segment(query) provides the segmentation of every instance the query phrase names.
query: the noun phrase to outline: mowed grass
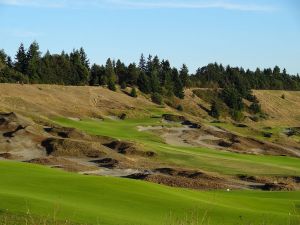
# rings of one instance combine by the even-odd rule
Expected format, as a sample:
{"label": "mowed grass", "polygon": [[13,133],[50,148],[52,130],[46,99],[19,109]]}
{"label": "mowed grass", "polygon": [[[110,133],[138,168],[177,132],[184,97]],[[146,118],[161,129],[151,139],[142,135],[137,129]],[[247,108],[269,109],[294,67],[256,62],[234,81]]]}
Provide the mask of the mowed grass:
{"label": "mowed grass", "polygon": [[124,120],[109,120],[111,119],[100,120],[84,119],[80,121],[76,121],[64,118],[57,118],[53,121],[63,126],[74,127],[92,134],[99,135],[103,135],[125,140],[135,141],[144,145],[146,149],[155,151],[159,154],[159,159],[182,166],[194,167],[205,170],[217,172],[224,174],[234,175],[238,174],[283,176],[287,175],[298,176],[300,175],[300,160],[297,158],[287,157],[269,156],[247,155],[205,148],[183,147],[172,146],[165,144],[159,136],[151,132],[142,132],[138,131],[137,126],[163,125],[167,126],[171,124],[163,124],[159,118],[132,119]]}
{"label": "mowed grass", "polygon": [[184,189],[177,189],[146,182],[119,178],[87,176],[71,173],[36,165],[9,161],[0,161],[0,219],[2,223],[6,214],[22,216],[28,214],[40,217],[54,217],[62,221],[67,219],[77,224],[136,225],[169,225],[184,224],[177,221],[191,221],[185,223],[186,225],[194,223],[198,220],[198,224],[223,225],[284,225],[299,224],[300,192],[271,192],[249,191],[205,191],[201,192]]}

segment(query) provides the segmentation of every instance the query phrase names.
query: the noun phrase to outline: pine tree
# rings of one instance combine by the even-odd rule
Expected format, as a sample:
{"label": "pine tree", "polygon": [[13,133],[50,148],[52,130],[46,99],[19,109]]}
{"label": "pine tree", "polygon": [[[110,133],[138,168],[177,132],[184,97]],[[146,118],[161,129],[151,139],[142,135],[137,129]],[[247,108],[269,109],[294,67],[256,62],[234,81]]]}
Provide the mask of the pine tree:
{"label": "pine tree", "polygon": [[121,83],[126,82],[126,67],[124,63],[123,63],[119,60],[117,60],[115,68],[115,73],[118,78],[119,82],[119,84],[123,84]]}
{"label": "pine tree", "polygon": [[181,80],[184,87],[187,87],[189,82],[189,71],[186,65],[184,64],[183,64],[181,69],[180,70],[180,74],[179,76]]}
{"label": "pine tree", "polygon": [[136,64],[132,63],[131,65],[130,63],[127,69],[127,74],[126,83],[133,85],[137,85],[137,81],[139,76],[139,71],[137,67],[136,68]]}
{"label": "pine tree", "polygon": [[144,72],[141,72],[138,79],[138,86],[141,91],[147,94],[151,92],[151,87],[149,79]]}
{"label": "pine tree", "polygon": [[27,52],[28,67],[27,68],[26,73],[29,77],[30,81],[34,83],[38,83],[40,82],[40,78],[41,58],[41,53],[39,50],[39,46],[37,42],[35,40],[30,46]]}
{"label": "pine tree", "polygon": [[179,77],[178,70],[175,68],[173,68],[172,72],[174,83],[174,92],[175,96],[181,99],[185,98],[184,97],[184,90],[183,85],[180,78]]}
{"label": "pine tree", "polygon": [[146,63],[145,58],[143,54],[142,53],[140,58],[139,65],[139,69],[143,72],[145,73],[146,71]]}
{"label": "pine tree", "polygon": [[213,101],[211,105],[211,108],[209,113],[210,115],[211,116],[215,118],[219,119],[220,115],[220,111],[218,106],[216,102],[217,101]]}
{"label": "pine tree", "polygon": [[117,91],[116,90],[115,82],[112,82],[114,81],[109,78],[108,83],[108,88],[113,91]]}
{"label": "pine tree", "polygon": [[156,70],[151,73],[150,82],[151,92],[154,93],[161,93],[161,88],[160,83],[158,77],[158,73]]}
{"label": "pine tree", "polygon": [[25,48],[24,47],[23,43],[21,43],[19,48],[15,57],[15,69],[19,72],[25,74],[27,70],[28,64],[28,62]]}
{"label": "pine tree", "polygon": [[85,51],[82,46],[79,51],[81,62],[88,70],[90,69],[89,64],[90,66],[89,60],[86,53],[85,52]]}
{"label": "pine tree", "polygon": [[117,77],[116,79],[115,69],[113,63],[109,57],[106,63],[105,70],[105,75],[108,81],[111,82],[116,83]]}
{"label": "pine tree", "polygon": [[95,64],[93,64],[91,68],[89,80],[89,85],[93,86],[101,84],[100,83],[100,70],[101,70],[100,66],[99,66]]}
{"label": "pine tree", "polygon": [[72,76],[71,83],[73,85],[84,85],[88,83],[88,80],[89,72],[85,65],[82,62],[80,52],[77,50],[72,50],[74,51],[70,54],[71,72]]}

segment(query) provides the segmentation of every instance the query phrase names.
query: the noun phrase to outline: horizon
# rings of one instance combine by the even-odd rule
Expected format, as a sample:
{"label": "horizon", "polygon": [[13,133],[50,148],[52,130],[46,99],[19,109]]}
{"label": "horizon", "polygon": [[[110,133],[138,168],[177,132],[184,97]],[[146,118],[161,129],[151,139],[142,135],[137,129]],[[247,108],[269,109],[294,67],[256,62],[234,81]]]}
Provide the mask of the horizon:
{"label": "horizon", "polygon": [[294,75],[300,72],[298,60],[300,53],[300,46],[298,42],[300,35],[298,9],[300,5],[296,0],[285,1],[281,0],[275,1],[266,0],[262,1],[242,1],[238,0],[224,1],[159,1],[155,0],[145,1],[100,0],[86,1],[78,0],[74,1],[24,0],[0,0],[1,35],[0,40],[2,44],[0,48],[13,58],[22,41],[27,49],[29,45],[34,39],[39,43],[41,51],[45,53],[48,49],[52,54],[64,51],[69,52],[73,49],[83,47],[88,55],[91,63],[104,64],[107,58],[119,59],[125,63],[138,62],[140,55],[156,55],[160,58],[169,60],[172,65],[179,69],[183,63],[187,65],[192,74],[198,68],[214,62],[253,70],[257,68],[274,68],[277,64],[281,69],[286,68],[287,72]]}

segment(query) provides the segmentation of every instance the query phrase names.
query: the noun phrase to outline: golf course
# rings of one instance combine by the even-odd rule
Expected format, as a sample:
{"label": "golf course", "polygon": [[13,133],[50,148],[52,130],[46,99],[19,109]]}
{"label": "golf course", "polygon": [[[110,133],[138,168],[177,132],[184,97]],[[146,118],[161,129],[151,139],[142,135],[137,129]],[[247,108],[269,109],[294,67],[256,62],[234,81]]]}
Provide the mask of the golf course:
{"label": "golf course", "polygon": [[[300,192],[294,192],[229,191],[195,191],[184,189],[172,188],[151,183],[119,178],[88,176],[74,174],[35,165],[29,165],[24,163],[6,162],[1,161],[0,166],[1,172],[0,203],[2,224],[17,224],[16,220],[9,221],[14,218],[28,218],[28,224],[37,224],[31,221],[44,221],[40,224],[70,224],[62,222],[68,220],[75,224],[118,224],[122,225],[129,224],[133,225],[152,224],[210,224],[214,225],[239,224],[271,224],[275,225],[288,224],[299,224]],[[39,220],[39,216],[44,219]]]}

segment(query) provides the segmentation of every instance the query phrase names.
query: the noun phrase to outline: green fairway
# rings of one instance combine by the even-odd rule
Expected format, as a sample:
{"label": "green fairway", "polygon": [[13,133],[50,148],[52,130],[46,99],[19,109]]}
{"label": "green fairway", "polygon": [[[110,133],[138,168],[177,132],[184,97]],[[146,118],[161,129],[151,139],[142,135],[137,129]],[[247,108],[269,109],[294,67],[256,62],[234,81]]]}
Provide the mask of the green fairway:
{"label": "green fairway", "polygon": [[121,225],[125,224],[136,225],[149,224],[153,225],[166,224],[180,224],[175,221],[196,220],[198,216],[200,222],[204,218],[204,225],[208,224],[212,225],[255,224],[259,225],[264,224],[276,225],[291,224],[299,224],[298,216],[300,204],[300,192],[277,192],[237,191],[230,192],[222,191],[209,191],[203,192],[172,188],[145,182],[118,178],[86,176],[70,173],[30,164],[0,161],[0,219],[3,219],[5,212],[22,215],[29,212],[33,215],[50,216],[55,212],[58,219],[62,220],[67,218],[72,221],[81,223]]}
{"label": "green fairway", "polygon": [[[64,118],[58,118],[54,121],[64,126],[74,127],[92,134],[104,135],[125,140],[137,141],[145,146],[145,148],[156,151],[162,160],[178,164],[182,166],[188,166],[206,170],[213,171],[225,174],[236,174],[263,175],[300,175],[300,159],[289,157],[267,156],[249,155],[204,148],[186,147],[178,147],[165,144],[161,138],[150,132],[140,132],[137,130],[137,126],[162,125],[160,119],[156,118],[118,120],[117,121],[108,119],[104,120],[95,120],[87,119],[79,121],[76,121]],[[167,126],[170,124],[164,124]]]}

